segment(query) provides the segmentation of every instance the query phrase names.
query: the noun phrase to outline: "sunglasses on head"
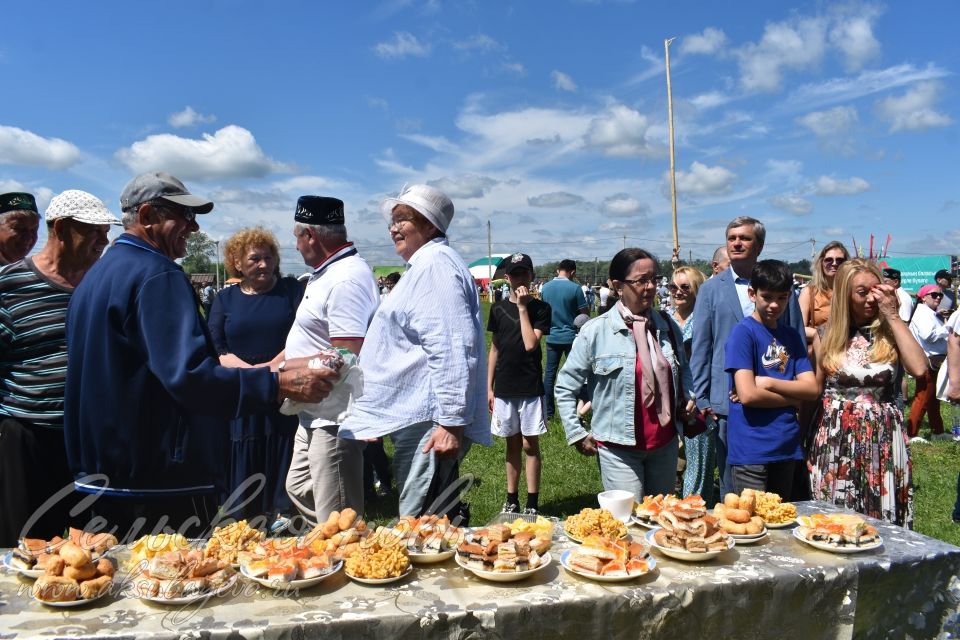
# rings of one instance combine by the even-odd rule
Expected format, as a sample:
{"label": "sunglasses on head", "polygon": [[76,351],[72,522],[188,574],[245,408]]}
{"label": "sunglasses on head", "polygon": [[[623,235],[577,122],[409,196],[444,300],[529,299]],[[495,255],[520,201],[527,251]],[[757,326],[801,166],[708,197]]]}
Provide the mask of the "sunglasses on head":
{"label": "sunglasses on head", "polygon": [[846,258],[841,257],[837,258],[830,257],[826,257],[821,260],[826,264],[839,265],[845,262]]}

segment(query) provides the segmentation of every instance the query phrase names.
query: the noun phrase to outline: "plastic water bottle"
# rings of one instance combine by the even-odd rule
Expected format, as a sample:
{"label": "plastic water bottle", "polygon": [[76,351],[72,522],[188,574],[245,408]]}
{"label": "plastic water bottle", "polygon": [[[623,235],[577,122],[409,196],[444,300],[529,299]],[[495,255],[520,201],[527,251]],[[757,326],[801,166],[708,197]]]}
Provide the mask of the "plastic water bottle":
{"label": "plastic water bottle", "polygon": [[953,405],[952,410],[952,427],[951,431],[952,435],[955,440],[960,440],[960,406],[957,405]]}

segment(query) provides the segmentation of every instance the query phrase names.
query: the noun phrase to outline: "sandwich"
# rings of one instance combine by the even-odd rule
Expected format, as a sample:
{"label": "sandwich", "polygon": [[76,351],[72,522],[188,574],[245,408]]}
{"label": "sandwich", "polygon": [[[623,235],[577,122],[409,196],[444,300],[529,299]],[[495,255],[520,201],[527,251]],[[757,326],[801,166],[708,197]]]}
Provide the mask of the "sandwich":
{"label": "sandwich", "polygon": [[590,535],[585,539],[581,545],[580,552],[587,555],[591,555],[607,561],[626,561],[629,547],[625,544],[599,535]]}
{"label": "sandwich", "polygon": [[328,556],[324,555],[320,555],[305,559],[300,559],[298,562],[300,573],[304,579],[308,579],[318,577],[326,574],[330,572],[331,564]]}
{"label": "sandwich", "polygon": [[588,555],[577,551],[570,556],[569,563],[571,567],[579,571],[592,574],[599,575],[604,565],[604,561],[596,556]]}
{"label": "sandwich", "polygon": [[268,579],[272,581],[290,582],[298,578],[299,568],[296,560],[290,559],[278,562],[269,568],[267,574]]}
{"label": "sandwich", "polygon": [[182,586],[182,596],[185,597],[200,595],[208,590],[208,581],[204,578],[191,578],[183,581]]}
{"label": "sandwich", "polygon": [[629,576],[625,562],[620,561],[612,561],[605,564],[600,571],[600,575],[611,577],[624,577]]}
{"label": "sandwich", "polygon": [[156,579],[141,575],[134,580],[133,585],[134,594],[140,597],[153,598],[157,597],[160,589],[160,582]]}
{"label": "sandwich", "polygon": [[645,559],[633,558],[626,563],[626,569],[628,574],[632,576],[635,575],[641,575],[649,572],[649,565]]}
{"label": "sandwich", "polygon": [[231,567],[228,566],[206,577],[210,590],[217,591],[235,577],[235,570]]}
{"label": "sandwich", "polygon": [[180,552],[165,552],[158,554],[151,559],[148,564],[147,571],[151,577],[162,580],[173,580],[180,577],[183,573],[185,568]]}

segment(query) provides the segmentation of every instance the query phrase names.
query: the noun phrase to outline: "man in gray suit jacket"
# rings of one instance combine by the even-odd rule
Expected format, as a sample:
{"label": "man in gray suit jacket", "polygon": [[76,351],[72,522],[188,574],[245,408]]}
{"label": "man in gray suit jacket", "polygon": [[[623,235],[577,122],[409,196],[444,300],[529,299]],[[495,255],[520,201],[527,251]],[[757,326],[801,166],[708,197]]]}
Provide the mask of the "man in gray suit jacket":
{"label": "man in gray suit jacket", "polygon": [[[700,287],[697,297],[693,328],[691,366],[697,406],[701,411],[714,414],[718,431],[716,460],[720,473],[721,497],[731,490],[733,485],[726,459],[727,449],[727,421],[729,397],[728,375],[725,371],[725,343],[734,326],[754,310],[747,294],[750,274],[762,250],[765,238],[765,229],[761,221],[743,215],[731,221],[726,227],[726,246],[731,266],[708,280]],[[777,322],[796,328],[804,336],[803,322],[797,298],[792,295],[788,308]]]}

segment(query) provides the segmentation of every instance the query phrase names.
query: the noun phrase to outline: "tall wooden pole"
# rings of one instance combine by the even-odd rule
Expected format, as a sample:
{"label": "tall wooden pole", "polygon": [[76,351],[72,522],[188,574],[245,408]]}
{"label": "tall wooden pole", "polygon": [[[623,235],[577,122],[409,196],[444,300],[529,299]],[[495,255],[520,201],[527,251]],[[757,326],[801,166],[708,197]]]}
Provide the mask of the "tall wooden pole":
{"label": "tall wooden pole", "polygon": [[487,227],[488,235],[488,301],[492,303],[494,299],[492,287],[492,277],[493,273],[492,260],[492,233],[490,220],[488,219]]}
{"label": "tall wooden pole", "polygon": [[667,89],[670,163],[671,194],[672,210],[673,242],[673,252],[675,257],[679,260],[679,245],[677,215],[677,201],[675,169],[674,122],[673,117],[672,94],[669,47],[674,38],[664,40]]}

